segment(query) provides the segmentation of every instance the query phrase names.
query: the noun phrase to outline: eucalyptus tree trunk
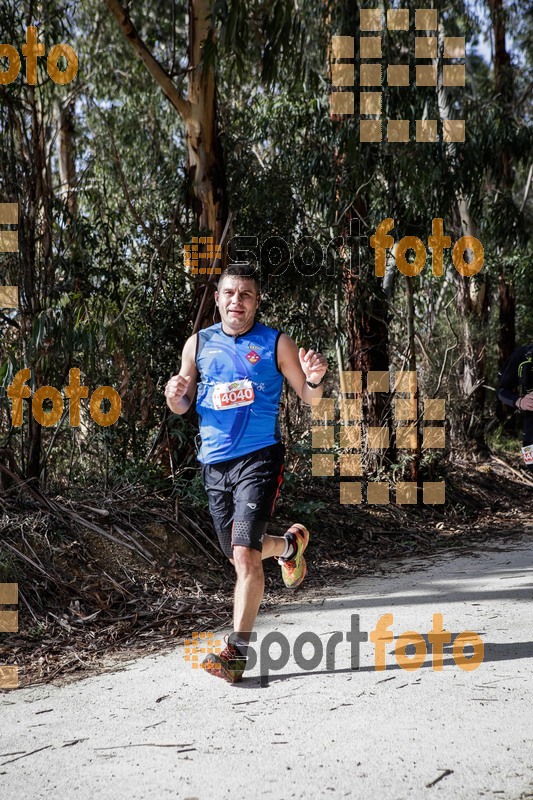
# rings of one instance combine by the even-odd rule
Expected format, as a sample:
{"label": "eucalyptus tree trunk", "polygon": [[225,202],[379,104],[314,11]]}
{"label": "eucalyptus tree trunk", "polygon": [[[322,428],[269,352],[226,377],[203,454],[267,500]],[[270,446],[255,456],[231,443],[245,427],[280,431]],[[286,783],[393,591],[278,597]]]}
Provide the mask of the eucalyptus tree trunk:
{"label": "eucalyptus tree trunk", "polygon": [[209,38],[211,3],[207,0],[189,0],[189,76],[187,106],[188,112],[184,118],[187,142],[188,160],[188,168],[191,184],[194,188],[193,205],[199,229],[210,231],[219,244],[228,213],[225,173],[222,146],[218,133],[217,114],[216,81],[213,66],[206,67],[202,62],[201,46]]}
{"label": "eucalyptus tree trunk", "polygon": [[[370,371],[389,371],[389,361],[388,302],[382,288],[381,280],[375,276],[371,260],[367,255],[368,261],[357,258],[357,264],[353,265],[351,270],[345,272],[344,288],[345,292],[347,339],[347,360],[350,370],[362,370],[366,375]],[[385,421],[389,398],[387,394],[379,392],[367,392],[364,397],[366,409],[365,421],[371,426],[386,425]],[[367,215],[366,206],[359,197],[354,204],[363,220]],[[346,218],[351,217],[351,212],[347,212]],[[357,218],[355,214],[350,218]]]}
{"label": "eucalyptus tree trunk", "polygon": [[[473,444],[479,452],[484,452],[486,448],[484,432],[484,417],[486,394],[485,390],[487,345],[490,299],[488,274],[480,274],[470,279],[458,274],[458,310],[462,325],[463,339],[462,403],[463,407],[462,422],[463,431],[469,444]],[[461,225],[462,235],[478,237],[479,231],[472,219],[467,201],[461,196],[458,203]]]}
{"label": "eucalyptus tree trunk", "polygon": [[[486,344],[488,336],[489,288],[489,281],[487,272],[481,272],[471,279],[458,274],[456,277],[458,290],[458,315],[462,329],[462,358],[460,363],[461,373],[459,384],[460,399],[459,410],[461,436],[476,450],[482,452],[486,450],[484,431]],[[471,214],[467,197],[459,190],[456,194],[457,209],[462,236],[472,236],[479,239],[479,230]],[[437,96],[439,113],[442,120],[450,119],[452,115],[448,93],[439,77]],[[444,150],[451,171],[456,170],[457,158],[457,145],[453,143],[445,143]],[[443,45],[442,34],[439,34],[439,48],[442,53]]]}
{"label": "eucalyptus tree trunk", "polygon": [[61,185],[61,192],[66,201],[68,210],[72,217],[77,216],[77,180],[75,158],[75,148],[74,101],[59,110],[59,136],[58,140],[59,144],[59,166]]}
{"label": "eucalyptus tree trunk", "polygon": [[[408,363],[410,372],[416,375],[417,371],[416,346],[415,296],[413,278],[409,276],[405,276],[407,308],[407,335],[409,347]],[[419,381],[417,377],[415,391],[411,393],[411,399],[415,406],[415,424],[417,440],[417,445],[416,449],[412,454],[410,465],[410,480],[418,483],[421,454],[421,436],[418,423],[419,415]]]}
{"label": "eucalyptus tree trunk", "polygon": [[[344,268],[343,283],[346,323],[346,340],[347,344],[345,358],[349,370],[362,371],[366,374],[370,371],[389,371],[389,361],[388,300],[384,292],[382,280],[375,276],[367,248],[364,257],[358,241],[357,259],[351,258],[351,269]],[[347,197],[342,191],[343,174],[346,169],[346,153],[337,151],[333,157],[333,168],[336,182],[335,191],[335,201],[337,208],[348,207],[336,227],[338,235],[349,241],[352,236],[352,223],[366,223],[369,216],[364,196]],[[334,30],[353,30],[358,22],[359,2],[345,2],[326,6],[325,19],[326,28]],[[389,394],[377,392],[365,392],[363,397],[365,408],[365,422],[372,427],[386,425],[390,415]],[[328,48],[328,63],[331,54]]]}
{"label": "eucalyptus tree trunk", "polygon": [[[185,98],[169,74],[157,60],[139,35],[130,17],[128,8],[123,7],[119,0],[105,0],[106,4],[135,53],[140,57],[151,75],[180,116],[185,132],[188,161],[187,167],[192,191],[190,202],[195,217],[198,230],[213,235],[216,244],[220,243],[228,212],[227,190],[222,147],[218,129],[216,78],[213,64],[202,61],[202,46],[209,38],[211,31],[211,3],[207,0],[189,0],[188,91]],[[211,291],[202,305],[200,327],[211,323],[214,305],[213,293]],[[198,303],[204,292],[204,287],[197,287]]]}
{"label": "eucalyptus tree trunk", "polygon": [[[494,37],[494,83],[502,115],[513,113],[514,93],[514,84],[510,56],[506,48],[505,10],[502,0],[488,0]],[[516,347],[515,320],[516,307],[514,289],[514,272],[512,260],[506,259],[504,249],[499,247],[499,270],[498,283],[499,305],[499,357],[500,367],[508,358]],[[512,163],[512,154],[505,145],[500,152],[499,189],[506,194],[511,194],[514,180],[514,173]]]}
{"label": "eucalyptus tree trunk", "polygon": [[[19,236],[19,244],[25,252],[22,259],[26,262],[25,283],[26,302],[22,304],[20,314],[24,363],[33,365],[33,376],[36,386],[44,385],[48,382],[41,358],[41,348],[36,352],[30,351],[34,323],[49,307],[54,290],[56,277],[52,248],[52,205],[53,195],[48,143],[47,139],[50,128],[48,115],[43,103],[42,95],[37,96],[34,86],[28,86],[30,143],[26,158],[32,165],[31,179],[27,181],[27,218],[28,242],[21,242]],[[28,408],[28,436],[26,478],[39,482],[41,470],[42,428]]]}

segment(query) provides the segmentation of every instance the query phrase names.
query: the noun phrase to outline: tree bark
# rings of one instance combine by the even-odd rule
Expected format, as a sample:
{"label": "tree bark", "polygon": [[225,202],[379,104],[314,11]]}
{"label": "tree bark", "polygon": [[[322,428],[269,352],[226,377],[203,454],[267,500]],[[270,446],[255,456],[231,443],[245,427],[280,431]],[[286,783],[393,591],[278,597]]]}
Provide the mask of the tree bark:
{"label": "tree bark", "polygon": [[[468,443],[474,447],[477,452],[484,453],[487,449],[484,433],[484,419],[486,392],[484,385],[486,378],[486,348],[490,301],[489,278],[487,274],[480,277],[468,278],[458,275],[458,309],[463,328],[462,393],[462,431]],[[471,217],[467,202],[461,197],[458,203],[463,237],[470,235],[478,238],[478,230]]]}
{"label": "tree bark", "polygon": [[[407,313],[407,334],[409,346],[409,371],[417,375],[416,342],[415,300],[413,278],[405,275],[406,289]],[[410,480],[417,483],[418,482],[421,456],[421,435],[418,424],[419,414],[419,382],[417,376],[416,381],[416,388],[414,392],[411,392],[411,399],[415,406],[415,420],[414,424],[416,429],[417,443],[416,449],[412,455],[410,463]]]}
{"label": "tree bark", "polygon": [[61,191],[66,200],[68,210],[72,217],[77,216],[77,180],[75,158],[75,153],[74,136],[75,132],[74,121],[74,102],[59,110],[59,164],[61,184]]}
{"label": "tree bark", "polygon": [[[506,40],[505,11],[502,0],[488,0],[492,24],[494,41],[494,85],[499,100],[501,116],[513,114],[514,94],[514,83],[510,55],[506,48]],[[515,329],[516,307],[514,288],[514,275],[513,262],[506,259],[504,249],[499,247],[499,270],[498,283],[499,305],[499,362],[501,367],[516,347],[516,334]],[[514,175],[512,154],[505,145],[500,151],[499,187],[504,193],[510,195],[514,181]]]}
{"label": "tree bark", "polygon": [[[54,290],[56,277],[54,260],[52,256],[52,188],[51,172],[45,135],[46,121],[43,107],[37,100],[34,86],[28,87],[31,131],[31,154],[34,165],[33,181],[28,184],[29,193],[28,202],[28,226],[30,233],[27,257],[27,266],[28,282],[31,286],[31,302],[21,309],[21,326],[23,345],[24,363],[30,363],[31,352],[28,345],[32,338],[32,328],[37,317],[48,307]],[[25,477],[38,483],[41,476],[41,457],[42,427],[34,418],[29,404],[28,409],[28,458]],[[47,385],[46,376],[43,371],[41,359],[42,353],[40,348],[33,356],[33,376],[36,386]]]}
{"label": "tree bark", "polygon": [[217,107],[215,73],[212,66],[207,68],[202,62],[202,45],[208,38],[210,27],[210,2],[206,0],[189,0],[189,58],[188,113],[184,119],[186,129],[188,156],[188,171],[194,190],[193,206],[200,230],[210,230],[219,244],[228,211],[223,154],[217,126]]}
{"label": "tree bark", "polygon": [[[362,370],[366,375],[370,371],[389,371],[389,358],[388,303],[379,279],[374,276],[372,266],[368,263],[361,263],[360,254],[362,249],[358,248],[357,264],[352,264],[351,269],[345,271],[344,285],[345,289],[347,336],[347,362],[350,370]],[[380,392],[365,392],[365,423],[375,427],[387,424],[385,410],[389,399],[388,395]],[[357,217],[351,210],[347,212],[347,220],[366,218],[366,206],[360,198],[354,202],[354,207],[360,213]]]}
{"label": "tree bark", "polygon": [[[462,370],[459,383],[460,398],[457,417],[460,422],[460,444],[464,445],[466,441],[471,448],[482,453],[487,450],[484,436],[485,378],[487,331],[490,296],[488,289],[488,274],[482,271],[472,279],[457,275],[458,297],[458,310],[462,328],[463,357],[460,362]],[[462,236],[472,236],[479,239],[479,231],[471,215],[468,201],[461,191],[457,191],[457,208]],[[448,92],[439,80],[437,95],[439,112],[442,120],[450,119],[451,113]],[[452,172],[457,162],[457,144],[447,143],[444,148]],[[443,48],[442,34],[439,38],[439,49]]]}

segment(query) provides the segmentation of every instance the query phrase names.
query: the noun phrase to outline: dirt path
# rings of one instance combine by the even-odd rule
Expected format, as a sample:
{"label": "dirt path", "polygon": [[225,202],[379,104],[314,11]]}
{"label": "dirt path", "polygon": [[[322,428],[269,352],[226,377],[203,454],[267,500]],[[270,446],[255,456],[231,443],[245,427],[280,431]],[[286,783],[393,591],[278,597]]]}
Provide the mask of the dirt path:
{"label": "dirt path", "polygon": [[[1,694],[0,789],[13,800],[47,798],[54,794],[82,800],[103,794],[121,800],[143,800],[150,796],[205,800],[214,797],[322,798],[457,798],[496,797],[514,800],[533,796],[532,608],[533,542],[527,537],[499,551],[482,552],[473,557],[443,555],[386,565],[387,575],[366,576],[311,599],[284,606],[261,617],[256,648],[259,662],[240,685],[231,686],[189,665],[182,646],[167,654],[132,661],[116,671],[62,686],[39,686]],[[355,670],[347,634],[358,614],[361,631],[371,632],[382,615],[391,613],[394,638],[408,629],[423,634],[426,644],[434,613],[440,613],[453,639],[464,630],[477,631],[484,645],[484,660],[475,671],[463,671],[455,662],[451,644],[444,645],[443,671],[432,670],[430,646],[421,668],[410,672],[398,666],[394,643],[385,643],[386,671],[375,671],[375,647],[370,641],[361,643],[359,669]],[[294,642],[304,631],[316,637],[302,649],[302,657],[320,656],[318,642],[323,642],[323,657],[313,669],[304,669],[295,662]],[[279,670],[271,666],[280,649],[273,641],[275,634],[284,634],[291,655]],[[338,631],[334,665],[326,662],[327,642]]]}

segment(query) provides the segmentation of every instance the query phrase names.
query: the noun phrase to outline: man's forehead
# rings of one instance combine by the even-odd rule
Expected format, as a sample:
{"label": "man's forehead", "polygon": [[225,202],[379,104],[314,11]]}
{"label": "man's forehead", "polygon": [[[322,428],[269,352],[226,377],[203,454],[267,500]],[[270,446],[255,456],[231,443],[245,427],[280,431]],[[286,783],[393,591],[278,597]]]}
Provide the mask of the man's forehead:
{"label": "man's forehead", "polygon": [[249,278],[237,276],[226,276],[223,280],[221,288],[223,290],[229,289],[233,291],[245,292],[246,291],[252,291],[257,292],[256,285],[253,278]]}

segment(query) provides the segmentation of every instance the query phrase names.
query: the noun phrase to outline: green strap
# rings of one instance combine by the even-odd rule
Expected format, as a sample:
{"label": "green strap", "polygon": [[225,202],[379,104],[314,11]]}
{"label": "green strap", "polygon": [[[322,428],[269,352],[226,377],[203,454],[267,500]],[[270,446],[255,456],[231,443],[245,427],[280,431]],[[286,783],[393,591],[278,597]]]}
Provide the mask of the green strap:
{"label": "green strap", "polygon": [[524,361],[519,364],[518,371],[518,375],[520,380],[519,385],[519,395],[524,396],[527,392],[525,385],[525,381],[522,380],[523,376],[524,367],[527,365],[531,365],[533,361],[533,355],[529,355]]}

